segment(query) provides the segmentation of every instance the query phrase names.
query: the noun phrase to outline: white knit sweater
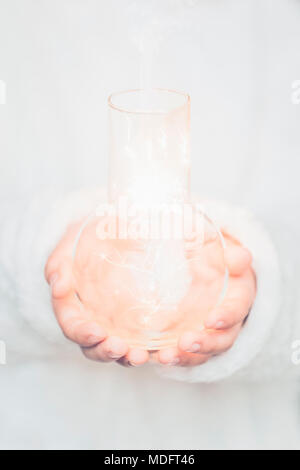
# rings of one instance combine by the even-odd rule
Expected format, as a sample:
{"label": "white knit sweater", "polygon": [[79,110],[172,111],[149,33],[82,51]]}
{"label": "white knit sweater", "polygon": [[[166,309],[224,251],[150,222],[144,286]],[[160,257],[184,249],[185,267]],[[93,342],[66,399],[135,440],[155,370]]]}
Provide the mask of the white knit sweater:
{"label": "white knit sweater", "polygon": [[[59,199],[50,193],[45,193],[24,206],[20,213],[11,212],[9,205],[2,219],[1,244],[1,306],[3,310],[0,321],[3,338],[8,343],[8,351],[24,352],[24,348],[33,355],[40,354],[40,348],[36,349],[36,341],[42,342],[42,354],[51,354],[54,348],[63,351],[71,348],[61,333],[51,309],[49,290],[43,276],[45,262],[69,224],[86,216],[103,196],[103,191],[90,191],[84,190]],[[298,339],[291,335],[291,327],[295,336],[298,320],[289,303],[290,292],[285,292],[284,278],[275,249],[267,233],[252,215],[241,209],[222,203],[208,202],[203,205],[207,213],[218,225],[239,239],[253,254],[253,265],[257,278],[257,296],[249,318],[232,349],[201,366],[182,369],[177,367],[159,371],[170,377],[192,382],[212,382],[232,376],[243,375],[250,379],[282,374],[287,369],[293,370],[291,359],[293,338]],[[30,336],[26,344],[20,340],[26,330]]]}

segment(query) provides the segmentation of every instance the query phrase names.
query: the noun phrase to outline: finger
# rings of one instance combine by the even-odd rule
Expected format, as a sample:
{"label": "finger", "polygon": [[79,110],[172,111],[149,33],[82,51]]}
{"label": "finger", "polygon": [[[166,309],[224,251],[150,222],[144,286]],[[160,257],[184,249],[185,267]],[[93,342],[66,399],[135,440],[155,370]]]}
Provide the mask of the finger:
{"label": "finger", "polygon": [[196,353],[189,353],[181,352],[180,357],[180,361],[178,365],[184,367],[192,367],[202,365],[206,363],[210,358],[211,356],[209,355]]}
{"label": "finger", "polygon": [[252,261],[252,256],[250,252],[245,248],[240,245],[231,243],[227,243],[225,251],[225,262],[231,276],[239,276],[245,272],[251,265]]}
{"label": "finger", "polygon": [[[226,330],[222,331],[218,331],[214,330],[204,331],[194,336],[193,340],[193,344],[197,345],[199,353],[203,355],[213,355],[220,354],[230,349],[233,345],[240,331],[242,324],[238,324],[233,328]],[[183,351],[190,351],[191,345],[186,349],[187,345],[182,341],[179,347],[184,348]]]}
{"label": "finger", "polygon": [[178,346],[181,351],[192,353],[196,353],[200,352],[200,350],[201,332],[189,331],[187,331],[183,333],[179,339]]}
{"label": "finger", "polygon": [[76,224],[70,226],[57,246],[48,259],[45,268],[45,277],[49,284],[50,283],[50,279],[52,275],[58,271],[62,260],[67,259],[71,262],[72,256],[72,251],[78,230],[78,226]]}
{"label": "finger", "polygon": [[243,279],[231,282],[227,296],[222,304],[218,305],[209,316],[205,323],[205,327],[208,329],[228,329],[244,321],[248,314],[255,298],[255,283],[253,280],[253,274],[251,279],[248,275]]}
{"label": "finger", "polygon": [[52,296],[55,298],[62,298],[66,296],[72,290],[73,286],[73,282],[72,263],[68,258],[64,258],[60,260],[59,266],[53,264],[49,266],[46,270],[46,278],[51,287],[52,291]]}
{"label": "finger", "polygon": [[119,360],[126,355],[129,349],[125,341],[120,338],[115,336],[111,336],[97,346],[90,348],[82,348],[83,353],[87,358],[95,361],[104,362],[110,362]]}
{"label": "finger", "polygon": [[74,293],[72,293],[62,299],[53,298],[52,302],[55,315],[60,326],[65,336],[70,340],[82,346],[93,346],[104,340],[107,336],[105,329],[95,321],[93,319],[87,312],[83,311]]}
{"label": "finger", "polygon": [[54,275],[58,272],[59,269],[60,259],[54,252],[49,258],[46,264],[45,269],[45,278],[48,283],[51,284],[52,279]]}
{"label": "finger", "polygon": [[78,344],[83,347],[89,347],[97,345],[103,341],[107,336],[105,330],[99,325],[95,322],[84,319],[76,314],[78,313],[73,311],[67,311],[69,312],[64,312],[64,315],[60,319],[59,323],[63,332],[67,339]]}
{"label": "finger", "polygon": [[62,241],[60,243],[52,253],[48,259],[45,268],[45,277],[48,283],[50,283],[51,276],[55,273],[59,271],[60,266],[62,262],[67,260],[71,261],[71,254],[70,250],[65,249]]}
{"label": "finger", "polygon": [[167,348],[158,352],[158,356],[157,357],[159,362],[164,365],[171,366],[183,366],[187,367],[192,366],[204,364],[209,358],[209,356],[198,354],[187,353],[176,348]]}
{"label": "finger", "polygon": [[157,359],[161,364],[166,365],[174,366],[179,364],[180,362],[180,352],[177,348],[173,347],[175,348],[168,348],[160,350],[157,355]]}

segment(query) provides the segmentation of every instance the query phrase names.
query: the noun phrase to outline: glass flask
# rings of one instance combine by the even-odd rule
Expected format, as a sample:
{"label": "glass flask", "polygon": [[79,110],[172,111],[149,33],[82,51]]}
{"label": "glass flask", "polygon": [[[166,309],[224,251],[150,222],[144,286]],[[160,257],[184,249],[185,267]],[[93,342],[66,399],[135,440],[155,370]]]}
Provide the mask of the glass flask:
{"label": "glass flask", "polygon": [[78,300],[89,316],[106,328],[108,334],[122,337],[131,346],[138,347],[152,351],[176,345],[181,332],[202,329],[204,321],[225,295],[228,276],[224,258],[224,241],[221,233],[213,223],[203,212],[199,203],[193,202],[190,193],[190,97],[183,93],[161,89],[125,91],[111,95],[109,99],[109,183],[106,200],[99,204],[83,223],[76,240],[73,263],[74,279]]}

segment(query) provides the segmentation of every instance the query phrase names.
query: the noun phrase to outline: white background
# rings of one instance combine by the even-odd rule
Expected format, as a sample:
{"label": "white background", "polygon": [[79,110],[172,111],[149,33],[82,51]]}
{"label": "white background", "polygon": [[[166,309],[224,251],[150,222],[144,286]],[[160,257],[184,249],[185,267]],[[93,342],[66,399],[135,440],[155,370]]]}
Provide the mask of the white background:
{"label": "white background", "polygon": [[[299,136],[300,107],[291,104],[291,85],[300,75],[300,2],[296,0],[200,0],[194,8],[186,8],[180,17],[174,16],[180,25],[161,42],[153,69],[153,86],[172,88],[189,92],[192,98],[193,174],[193,189],[205,197],[224,198],[258,209],[260,198],[264,198],[265,213],[274,210],[274,202],[284,208],[285,203],[294,204],[298,182],[300,141]],[[110,92],[139,86],[139,53],[130,35],[136,23],[129,8],[133,2],[125,0],[0,0],[0,78],[7,84],[7,104],[0,107],[0,198],[14,198],[28,191],[38,191],[49,185],[63,186],[67,189],[93,185],[104,185],[107,175],[107,127],[106,100]],[[268,196],[268,186],[278,183],[278,196]],[[174,21],[173,1],[166,0],[166,11]]]}

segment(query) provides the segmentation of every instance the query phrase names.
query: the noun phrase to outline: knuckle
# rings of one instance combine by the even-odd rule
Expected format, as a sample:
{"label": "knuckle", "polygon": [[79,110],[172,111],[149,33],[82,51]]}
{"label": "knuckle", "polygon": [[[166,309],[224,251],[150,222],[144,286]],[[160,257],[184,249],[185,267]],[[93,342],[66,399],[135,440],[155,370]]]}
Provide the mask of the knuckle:
{"label": "knuckle", "polygon": [[204,356],[200,359],[199,363],[200,365],[204,364],[208,361],[210,357],[208,356]]}
{"label": "knuckle", "polygon": [[45,266],[45,275],[48,276],[55,270],[57,269],[58,261],[57,263],[57,258],[55,254],[52,254],[48,259]]}
{"label": "knuckle", "polygon": [[225,324],[225,329],[227,329],[227,330],[235,327],[235,325],[241,321],[240,319],[241,315],[239,314],[234,317],[232,315],[232,318],[228,319],[227,320]]}
{"label": "knuckle", "polygon": [[231,349],[235,342],[235,337],[231,336],[230,338],[225,338],[227,339],[223,341],[221,345],[221,348],[223,352],[229,351]]}
{"label": "knuckle", "polygon": [[68,332],[63,329],[62,331],[65,338],[70,341],[74,342],[73,338],[70,336],[69,332]]}
{"label": "knuckle", "polygon": [[207,341],[202,343],[201,352],[207,354],[211,354],[215,349],[215,344],[211,341]]}
{"label": "knuckle", "polygon": [[91,353],[88,349],[82,348],[81,349],[81,350],[85,358],[91,361],[95,361],[94,362],[98,361],[98,359],[91,355]]}
{"label": "knuckle", "polygon": [[62,299],[64,296],[61,290],[60,286],[56,285],[53,285],[52,290],[52,297],[57,300]]}
{"label": "knuckle", "polygon": [[69,327],[61,325],[62,330],[65,337],[67,339],[74,342],[74,335],[73,330]]}
{"label": "knuckle", "polygon": [[62,329],[64,336],[69,340],[75,342],[77,342],[77,335],[76,326],[78,325],[74,325],[72,321],[68,321],[66,322],[61,322],[60,325]]}

